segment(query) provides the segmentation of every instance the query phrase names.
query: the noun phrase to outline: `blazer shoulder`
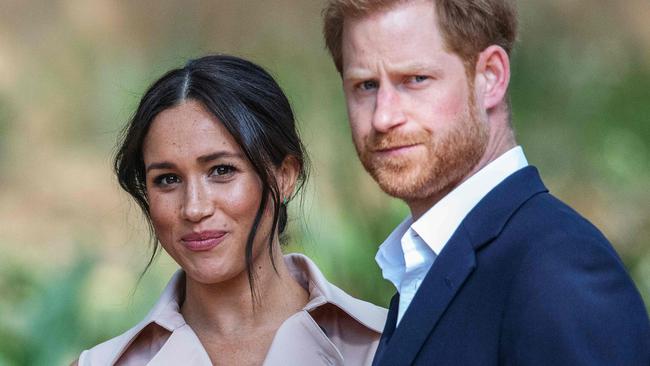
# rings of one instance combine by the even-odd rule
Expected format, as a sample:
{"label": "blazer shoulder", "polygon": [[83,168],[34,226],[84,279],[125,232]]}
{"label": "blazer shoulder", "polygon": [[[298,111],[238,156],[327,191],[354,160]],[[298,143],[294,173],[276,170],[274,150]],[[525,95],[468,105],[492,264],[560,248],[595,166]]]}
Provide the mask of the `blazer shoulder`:
{"label": "blazer shoulder", "polygon": [[513,278],[504,312],[502,346],[505,350],[503,354],[514,358],[512,363],[519,364],[531,359],[543,359],[555,364],[636,364],[630,361],[647,360],[650,341],[650,324],[644,303],[622,262],[609,242],[600,231],[582,216],[550,194],[540,194],[525,203],[512,218],[499,239],[505,244],[523,248],[518,261],[513,261]]}
{"label": "blazer shoulder", "polygon": [[618,262],[622,264],[616,252],[608,240],[600,230],[587,219],[563,202],[549,193],[545,192],[533,196],[520,207],[511,217],[509,221],[505,226],[502,235],[511,236],[520,238],[517,244],[527,246],[534,251],[540,250],[552,252],[579,251],[603,251]]}

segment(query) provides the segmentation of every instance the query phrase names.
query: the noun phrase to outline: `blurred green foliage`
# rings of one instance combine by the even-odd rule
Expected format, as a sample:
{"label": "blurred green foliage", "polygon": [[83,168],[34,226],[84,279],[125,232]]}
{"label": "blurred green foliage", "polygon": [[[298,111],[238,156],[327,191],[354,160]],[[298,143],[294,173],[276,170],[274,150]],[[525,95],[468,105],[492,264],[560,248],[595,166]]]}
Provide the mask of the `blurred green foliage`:
{"label": "blurred green foliage", "polygon": [[[171,67],[179,66],[189,58],[213,52],[233,53],[260,63],[275,75],[295,107],[303,139],[313,159],[312,177],[302,197],[304,204],[291,203],[289,251],[303,251],[313,258],[332,281],[354,295],[386,306],[394,290],[373,262],[377,247],[408,212],[403,204],[384,195],[362,169],[351,143],[339,78],[323,46],[320,33],[320,2],[296,0],[147,1],[79,0],[53,1],[4,1],[0,6],[0,166],[4,173],[0,178],[0,304],[0,366],[67,364],[82,350],[123,332],[144,316],[177,266],[164,254],[136,287],[137,279],[148,258],[146,230],[136,207],[119,190],[111,173],[110,161],[118,131],[131,114],[146,86]],[[513,59],[512,98],[514,123],[529,160],[539,167],[550,189],[601,228],[618,250],[646,301],[650,305],[650,121],[650,30],[644,17],[650,6],[646,0],[599,2],[553,0],[545,2],[520,1],[522,35]]]}

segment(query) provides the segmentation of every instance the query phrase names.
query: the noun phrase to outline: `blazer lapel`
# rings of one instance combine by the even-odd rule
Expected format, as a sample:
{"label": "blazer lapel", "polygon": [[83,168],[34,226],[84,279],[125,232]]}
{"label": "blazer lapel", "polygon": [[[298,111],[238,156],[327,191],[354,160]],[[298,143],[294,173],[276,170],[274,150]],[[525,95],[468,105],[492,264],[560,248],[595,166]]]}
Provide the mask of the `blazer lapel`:
{"label": "blazer lapel", "polygon": [[390,304],[386,322],[376,351],[374,356],[372,365],[375,366],[379,364],[379,360],[381,360],[383,354],[387,347],[387,344],[390,340],[395,330],[398,311],[399,301],[399,293],[396,293],[392,298]]}
{"label": "blazer lapel", "polygon": [[[445,246],[427,274],[397,328],[393,325],[386,324],[387,335],[382,336],[382,342],[372,365],[411,365],[426,340],[464,283],[476,267],[476,251],[498,236],[512,214],[529,199],[538,193],[547,192],[535,167],[529,166],[513,174],[492,190],[467,216]],[[389,315],[389,320],[393,319],[390,314],[396,315],[398,305],[394,297]]]}
{"label": "blazer lapel", "polygon": [[399,324],[385,344],[385,349],[379,357],[376,365],[411,365],[423,344],[458,291],[476,266],[474,250],[465,231],[461,229],[455,233],[436,260],[427,274],[414,298]]}

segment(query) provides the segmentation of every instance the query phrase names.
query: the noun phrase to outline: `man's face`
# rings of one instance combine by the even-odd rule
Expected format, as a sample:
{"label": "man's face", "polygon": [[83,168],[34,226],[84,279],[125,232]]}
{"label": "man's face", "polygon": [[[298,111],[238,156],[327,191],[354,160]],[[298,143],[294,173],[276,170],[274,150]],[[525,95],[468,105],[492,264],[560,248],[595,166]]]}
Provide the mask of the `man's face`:
{"label": "man's face", "polygon": [[354,143],[363,165],[384,191],[393,196],[403,199],[412,206],[443,194],[464,179],[478,162],[485,151],[488,135],[485,115],[478,112],[475,101],[473,81],[468,79],[463,62],[458,56],[447,51],[437,21],[433,1],[418,0],[407,3],[357,19],[346,19],[343,34],[343,82]]}

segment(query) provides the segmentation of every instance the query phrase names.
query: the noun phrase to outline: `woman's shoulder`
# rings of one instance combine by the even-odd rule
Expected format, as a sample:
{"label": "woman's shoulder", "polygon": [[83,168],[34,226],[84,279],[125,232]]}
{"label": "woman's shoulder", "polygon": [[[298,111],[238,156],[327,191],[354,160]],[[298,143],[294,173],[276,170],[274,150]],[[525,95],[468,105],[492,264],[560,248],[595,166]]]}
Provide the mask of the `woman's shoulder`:
{"label": "woman's shoulder", "polygon": [[137,337],[144,327],[143,325],[139,324],[119,335],[82,352],[77,361],[77,365],[81,366],[114,364],[124,351]]}
{"label": "woman's shoulder", "polygon": [[161,346],[174,330],[186,324],[179,310],[179,298],[183,283],[184,272],[179,271],[174,274],[156,303],[144,319],[130,329],[119,335],[82,352],[77,361],[78,366],[113,364],[123,357],[150,357],[158,351],[156,345]]}

